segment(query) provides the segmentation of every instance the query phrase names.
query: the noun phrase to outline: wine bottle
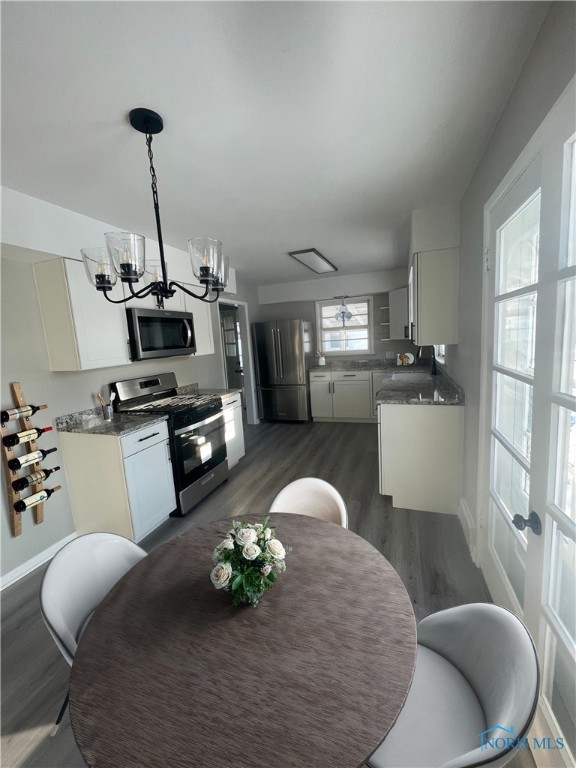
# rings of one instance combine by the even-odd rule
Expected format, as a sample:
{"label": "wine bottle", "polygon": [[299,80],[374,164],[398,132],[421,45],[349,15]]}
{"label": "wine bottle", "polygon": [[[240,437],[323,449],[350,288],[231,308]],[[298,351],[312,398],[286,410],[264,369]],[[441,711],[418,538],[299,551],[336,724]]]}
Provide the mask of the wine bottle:
{"label": "wine bottle", "polygon": [[53,428],[49,426],[44,428],[33,428],[9,435],[4,436],[2,439],[4,446],[11,448],[23,442],[28,442],[36,439],[46,432],[51,431]]}
{"label": "wine bottle", "polygon": [[51,469],[42,469],[24,477],[18,479],[12,482],[12,487],[14,491],[19,492],[35,484],[45,480],[53,473],[59,470],[59,465]]}
{"label": "wine bottle", "polygon": [[44,489],[37,493],[33,494],[25,499],[19,500],[14,504],[14,510],[17,512],[23,512],[23,511],[45,501],[55,492],[61,489],[61,486],[56,486],[51,489]]}
{"label": "wine bottle", "polygon": [[35,414],[37,411],[45,409],[49,406],[43,404],[38,406],[32,405],[26,405],[17,407],[12,409],[2,410],[0,413],[0,420],[2,424],[8,421],[20,418],[27,418]]}
{"label": "wine bottle", "polygon": [[38,450],[20,457],[11,459],[8,462],[8,466],[11,470],[15,471],[19,470],[28,465],[41,461],[49,454],[57,450],[57,447],[45,450]]}

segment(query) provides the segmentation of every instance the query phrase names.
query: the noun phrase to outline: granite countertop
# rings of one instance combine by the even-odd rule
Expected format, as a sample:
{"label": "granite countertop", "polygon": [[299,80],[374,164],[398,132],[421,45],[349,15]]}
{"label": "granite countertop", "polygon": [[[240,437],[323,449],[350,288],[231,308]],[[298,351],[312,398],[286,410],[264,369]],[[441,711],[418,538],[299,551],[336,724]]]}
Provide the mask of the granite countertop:
{"label": "granite countertop", "polygon": [[381,383],[380,388],[374,393],[376,402],[380,405],[393,404],[428,405],[464,405],[464,391],[444,373],[439,373],[433,377],[427,370],[402,367],[397,370],[391,370]]}
{"label": "granite countertop", "polygon": [[242,392],[242,390],[238,388],[211,388],[209,389],[199,389],[198,392],[200,394],[206,394],[217,395],[221,397],[225,397],[231,395],[237,394]]}
{"label": "granite countertop", "polygon": [[[362,360],[357,361],[347,360],[331,360],[322,366],[318,365],[311,366],[309,370],[314,372],[329,371],[346,371],[357,370],[362,371],[385,370],[398,367],[395,358],[386,360],[382,359]],[[429,362],[426,363],[429,367]]]}
{"label": "granite countertop", "polygon": [[167,415],[161,415],[118,413],[113,415],[112,420],[104,420],[100,408],[95,408],[55,418],[55,426],[58,431],[98,435],[104,435],[122,437],[147,427],[167,420]]}

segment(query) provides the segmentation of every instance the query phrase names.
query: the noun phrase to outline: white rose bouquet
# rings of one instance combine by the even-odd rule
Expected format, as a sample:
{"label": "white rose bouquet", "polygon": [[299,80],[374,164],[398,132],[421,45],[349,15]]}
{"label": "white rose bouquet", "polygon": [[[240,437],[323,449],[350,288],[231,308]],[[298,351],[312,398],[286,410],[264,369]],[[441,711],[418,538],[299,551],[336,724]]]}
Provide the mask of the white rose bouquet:
{"label": "white rose bouquet", "polygon": [[275,536],[275,529],[268,527],[268,516],[262,523],[252,524],[235,521],[225,537],[215,549],[213,557],[214,566],[209,576],[215,589],[224,589],[231,592],[233,605],[249,604],[256,605],[264,592],[271,588],[280,574],[286,569],[285,558],[288,551]]}

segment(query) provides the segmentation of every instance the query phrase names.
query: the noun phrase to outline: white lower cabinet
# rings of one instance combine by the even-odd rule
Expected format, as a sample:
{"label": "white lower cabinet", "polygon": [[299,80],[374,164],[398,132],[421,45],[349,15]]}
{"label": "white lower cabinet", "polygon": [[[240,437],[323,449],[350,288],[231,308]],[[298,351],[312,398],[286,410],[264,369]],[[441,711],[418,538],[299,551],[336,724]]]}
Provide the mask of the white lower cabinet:
{"label": "white lower cabinet", "polygon": [[457,514],[461,483],[462,459],[461,453],[464,406],[380,404],[378,408],[379,461],[380,475],[380,494],[392,496],[393,507],[435,512]]}
{"label": "white lower cabinet", "polygon": [[352,373],[343,371],[311,372],[310,379],[311,414],[314,419],[353,420],[371,419],[370,373],[361,371]]}
{"label": "white lower cabinet", "polygon": [[242,407],[240,392],[233,395],[222,397],[222,401],[224,410],[225,432],[228,466],[233,467],[245,454],[245,448],[243,430]]}
{"label": "white lower cabinet", "polygon": [[161,422],[143,428],[123,437],[82,433],[60,432],[59,435],[75,527],[78,534],[105,531],[120,534],[138,542],[163,522],[176,507],[176,502],[169,448],[167,423]]}
{"label": "white lower cabinet", "polygon": [[310,372],[310,390],[311,414],[313,418],[331,418],[333,415],[332,402],[332,378],[330,372],[322,373]]}

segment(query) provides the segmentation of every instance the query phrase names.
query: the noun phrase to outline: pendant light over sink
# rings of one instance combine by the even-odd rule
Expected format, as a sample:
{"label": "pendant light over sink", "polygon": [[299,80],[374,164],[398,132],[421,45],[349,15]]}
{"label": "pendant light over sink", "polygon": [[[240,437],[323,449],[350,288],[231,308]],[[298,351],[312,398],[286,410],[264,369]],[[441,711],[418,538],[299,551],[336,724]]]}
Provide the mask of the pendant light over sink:
{"label": "pendant light over sink", "polygon": [[[207,302],[215,302],[228,283],[229,260],[222,252],[222,243],[216,239],[201,237],[188,239],[188,247],[194,276],[205,289],[203,294],[197,295],[176,281],[169,281],[165,259],[158,199],[156,174],[153,162],[152,144],[153,136],[163,131],[163,120],[160,115],[146,108],[137,108],[130,111],[129,120],[132,127],[145,135],[150,167],[151,183],[160,257],[161,261],[146,265],[145,252],[145,238],[139,234],[123,232],[105,233],[106,247],[85,248],[81,251],[88,279],[97,290],[102,292],[108,301],[115,304],[124,303],[132,299],[143,299],[151,295],[155,296],[159,306],[163,306],[164,299],[172,297],[178,289],[195,298]],[[126,285],[131,295],[123,299],[111,299],[108,294],[119,279]],[[144,277],[145,286],[137,291],[133,286]]]}
{"label": "pendant light over sink", "polygon": [[349,310],[346,304],[346,299],[350,297],[344,294],[343,296],[334,298],[340,298],[342,302],[337,311],[335,315],[335,319],[342,322],[342,326],[345,327],[346,320],[350,320],[353,316]]}

